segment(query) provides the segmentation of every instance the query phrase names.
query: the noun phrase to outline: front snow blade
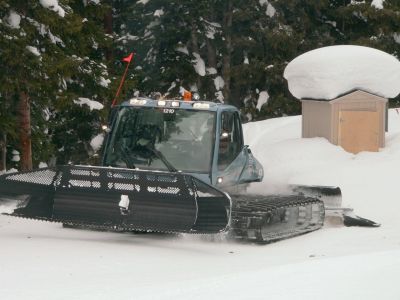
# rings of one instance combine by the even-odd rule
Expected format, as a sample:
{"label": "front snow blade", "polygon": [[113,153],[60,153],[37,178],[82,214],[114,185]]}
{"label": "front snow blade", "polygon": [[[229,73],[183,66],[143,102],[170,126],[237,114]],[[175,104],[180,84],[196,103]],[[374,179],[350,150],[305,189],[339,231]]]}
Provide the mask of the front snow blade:
{"label": "front snow blade", "polygon": [[317,186],[295,185],[289,185],[294,194],[298,194],[303,195],[308,197],[317,198],[323,201],[326,208],[340,208],[342,205],[342,197],[341,188],[334,186]]}
{"label": "front snow blade", "polygon": [[379,227],[382,225],[371,220],[357,216],[352,213],[349,214],[343,214],[343,219],[344,225],[349,227],[352,226],[371,227]]}
{"label": "front snow blade", "polygon": [[230,220],[231,203],[229,197],[224,193],[188,174],[179,173],[83,166],[58,166],[58,167],[18,173],[8,174],[0,176],[0,198],[7,199],[14,198],[17,203],[17,207],[10,215],[71,224],[97,226],[130,230],[173,232],[215,233],[225,230]]}

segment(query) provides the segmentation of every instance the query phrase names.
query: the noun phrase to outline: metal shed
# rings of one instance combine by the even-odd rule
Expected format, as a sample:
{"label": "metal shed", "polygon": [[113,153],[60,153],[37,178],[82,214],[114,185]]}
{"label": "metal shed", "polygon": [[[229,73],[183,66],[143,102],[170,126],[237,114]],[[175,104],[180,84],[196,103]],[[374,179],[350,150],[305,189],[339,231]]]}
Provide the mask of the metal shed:
{"label": "metal shed", "polygon": [[332,100],[324,100],[302,99],[302,138],[320,137],[324,137],[329,140],[332,144],[339,145],[349,152],[356,153],[363,151],[377,151],[385,145],[385,132],[387,129],[387,99],[361,90],[355,90]]}

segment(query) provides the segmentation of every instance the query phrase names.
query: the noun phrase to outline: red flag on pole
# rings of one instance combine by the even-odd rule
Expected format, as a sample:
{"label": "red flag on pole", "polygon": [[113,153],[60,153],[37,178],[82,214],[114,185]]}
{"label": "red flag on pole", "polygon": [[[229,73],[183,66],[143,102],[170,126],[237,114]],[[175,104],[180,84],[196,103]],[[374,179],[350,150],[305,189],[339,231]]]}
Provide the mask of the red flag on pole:
{"label": "red flag on pole", "polygon": [[112,107],[114,107],[117,103],[117,99],[118,97],[126,77],[128,70],[129,67],[134,55],[133,51],[130,55],[122,59],[123,62],[127,62],[128,63],[126,66],[125,71],[121,80],[116,94],[114,98],[112,103]]}
{"label": "red flag on pole", "polygon": [[130,63],[134,55],[134,53],[131,53],[130,55],[122,59],[124,60],[121,61],[126,62]]}

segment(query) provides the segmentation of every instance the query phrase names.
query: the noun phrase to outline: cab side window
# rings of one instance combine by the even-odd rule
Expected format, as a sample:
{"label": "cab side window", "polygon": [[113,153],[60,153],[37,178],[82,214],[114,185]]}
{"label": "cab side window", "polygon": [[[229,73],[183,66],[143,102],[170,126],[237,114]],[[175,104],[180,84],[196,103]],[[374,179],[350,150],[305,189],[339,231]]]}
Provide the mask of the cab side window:
{"label": "cab side window", "polygon": [[222,112],[221,128],[221,132],[219,148],[218,163],[218,169],[223,170],[230,165],[233,161],[239,154],[243,147],[243,140],[240,120],[238,112]]}

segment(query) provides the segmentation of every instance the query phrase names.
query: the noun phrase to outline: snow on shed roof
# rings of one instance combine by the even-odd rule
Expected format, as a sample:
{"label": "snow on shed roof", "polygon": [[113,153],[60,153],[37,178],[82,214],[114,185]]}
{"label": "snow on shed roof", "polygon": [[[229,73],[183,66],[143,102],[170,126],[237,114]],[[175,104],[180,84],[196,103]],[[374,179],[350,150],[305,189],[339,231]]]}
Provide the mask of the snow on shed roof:
{"label": "snow on shed roof", "polygon": [[326,47],[313,50],[299,56],[289,63],[284,72],[284,76],[288,81],[289,89],[293,96],[299,99],[323,99],[330,100],[354,90],[359,89],[386,98],[392,98],[397,96],[400,92],[400,63],[398,59],[391,55],[382,51],[372,48],[360,46],[348,45],[339,45]]}

